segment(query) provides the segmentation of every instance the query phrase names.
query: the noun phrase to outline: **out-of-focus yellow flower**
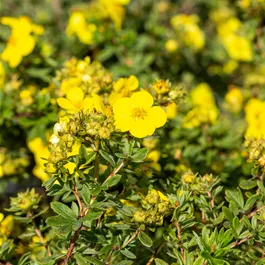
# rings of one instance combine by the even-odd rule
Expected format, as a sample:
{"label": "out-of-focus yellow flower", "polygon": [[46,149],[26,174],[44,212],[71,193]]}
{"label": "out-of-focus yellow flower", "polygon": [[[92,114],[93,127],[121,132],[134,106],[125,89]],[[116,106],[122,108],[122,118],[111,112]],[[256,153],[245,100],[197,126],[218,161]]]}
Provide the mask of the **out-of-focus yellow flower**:
{"label": "out-of-focus yellow flower", "polygon": [[44,144],[41,138],[39,137],[38,137],[28,142],[28,146],[30,150],[34,155],[36,165],[33,170],[33,174],[41,180],[42,180],[42,182],[46,181],[49,177],[49,175],[44,171],[45,169],[44,163],[46,163],[46,161],[41,158],[45,158],[48,159],[50,152],[49,154],[48,146]]}
{"label": "out-of-focus yellow flower", "polygon": [[74,11],[71,15],[67,26],[66,33],[70,36],[77,36],[79,40],[83,43],[88,44],[88,45],[93,43],[94,39],[94,33],[97,29],[96,25],[95,25],[91,23],[87,23],[86,20],[85,14],[81,11]]}
{"label": "out-of-focus yellow flower", "polygon": [[24,106],[28,106],[32,104],[34,101],[33,95],[36,90],[37,89],[33,86],[31,86],[27,89],[21,90],[19,94],[20,96],[21,102]]}
{"label": "out-of-focus yellow flower", "polygon": [[147,156],[145,160],[145,161],[152,162],[149,164],[150,168],[154,169],[159,172],[161,171],[161,166],[158,162],[160,158],[160,152],[157,150],[152,150],[154,151],[150,151]]}
{"label": "out-of-focus yellow flower", "polygon": [[262,101],[254,98],[249,100],[245,107],[246,119],[248,126],[246,133],[246,137],[253,137],[257,139],[264,137],[265,137],[265,101]]}
{"label": "out-of-focus yellow flower", "polygon": [[105,112],[105,108],[103,103],[101,99],[98,95],[94,94],[90,97],[87,96],[85,97],[84,93],[81,88],[77,87],[73,88],[66,93],[66,98],[58,98],[57,101],[58,105],[62,108],[67,110],[70,113],[72,113],[83,110],[84,111],[90,110],[91,111],[95,109],[97,111],[101,112]]}
{"label": "out-of-focus yellow flower", "polygon": [[217,26],[217,31],[219,36],[222,37],[230,35],[234,33],[242,26],[241,22],[238,18],[234,17],[232,17],[227,20],[221,23]]}
{"label": "out-of-focus yellow flower", "polygon": [[18,66],[21,62],[24,57],[30,54],[33,50],[36,42],[34,37],[30,34],[32,33],[36,35],[40,35],[44,33],[44,30],[42,26],[36,25],[31,22],[30,18],[22,16],[18,18],[6,17],[2,17],[0,21],[2,24],[10,26],[12,30],[4,50],[1,54],[1,59],[7,62],[13,68]]}
{"label": "out-of-focus yellow flower", "polygon": [[70,174],[73,174],[76,167],[76,164],[72,162],[68,162],[63,166],[67,169],[68,169]]}
{"label": "out-of-focus yellow flower", "polygon": [[165,44],[165,49],[169,52],[175,52],[179,47],[178,42],[175,40],[172,39],[168,40]]}
{"label": "out-of-focus yellow flower", "polygon": [[176,103],[172,102],[170,103],[165,107],[167,116],[168,119],[172,119],[176,117],[177,113],[177,107]]}
{"label": "out-of-focus yellow flower", "polygon": [[226,6],[222,6],[218,8],[213,10],[210,14],[210,18],[216,23],[220,23],[226,21],[231,17],[234,15],[234,10]]}
{"label": "out-of-focus yellow flower", "polygon": [[2,216],[2,220],[0,220],[0,235],[2,235],[9,236],[11,233],[13,229],[14,225],[14,221],[12,215],[9,215],[4,218],[3,214],[1,214]]}
{"label": "out-of-focus yellow flower", "polygon": [[224,73],[229,74],[231,74],[238,66],[238,62],[234,60],[229,60],[228,62],[223,65],[223,69]]}
{"label": "out-of-focus yellow flower", "polygon": [[203,48],[205,44],[205,37],[204,33],[199,27],[197,24],[199,21],[199,17],[196,15],[192,15],[180,14],[173,17],[172,16],[171,23],[172,25],[176,31],[183,43],[189,47],[190,47],[196,51],[197,51]]}
{"label": "out-of-focus yellow flower", "polygon": [[244,99],[241,89],[237,88],[239,87],[232,86],[231,88],[226,95],[225,98],[226,105],[228,110],[234,113],[238,113],[241,111]]}
{"label": "out-of-focus yellow flower", "polygon": [[197,127],[204,123],[208,123],[212,124],[216,121],[218,114],[218,110],[216,106],[215,102],[211,89],[207,83],[201,83],[194,88],[191,93],[191,100],[194,106],[192,110],[190,110],[184,118],[182,124],[184,128],[192,128]]}
{"label": "out-of-focus yellow flower", "polygon": [[4,89],[3,88],[5,82],[6,74],[4,66],[0,60],[0,89]]}
{"label": "out-of-focus yellow flower", "polygon": [[216,107],[215,101],[210,86],[206,83],[200,83],[192,90],[190,94],[191,96],[191,100],[193,105],[197,106]]}
{"label": "out-of-focus yellow flower", "polygon": [[61,88],[60,88],[63,93],[65,94],[69,91],[74,87],[79,87],[80,83],[81,85],[81,80],[79,78],[75,77],[69,77],[71,78],[64,79],[61,84]]}
{"label": "out-of-focus yellow flower", "polygon": [[130,98],[126,97],[116,101],[113,107],[115,122],[116,129],[123,132],[128,131],[134,136],[140,138],[153,134],[156,128],[163,126],[166,122],[167,119],[165,111],[159,106],[153,106],[153,98],[148,92],[144,91],[140,91],[133,94]]}
{"label": "out-of-focus yellow flower", "polygon": [[158,144],[159,140],[157,138],[151,137],[146,137],[148,138],[144,138],[142,142],[143,146],[148,147],[146,148],[152,149],[156,148],[156,147]]}
{"label": "out-of-focus yellow flower", "polygon": [[231,35],[223,39],[223,43],[226,50],[228,54],[231,59],[239,61],[243,61],[247,62],[252,61],[253,57],[251,45],[251,42],[247,39],[244,37],[235,35]]}
{"label": "out-of-focus yellow flower", "polygon": [[101,5],[109,18],[114,22],[116,29],[120,29],[121,27],[122,21],[124,20],[125,14],[125,10],[124,6],[129,4],[131,0],[99,0],[100,5]]}
{"label": "out-of-focus yellow flower", "polygon": [[121,78],[117,80],[114,84],[113,89],[114,90],[110,95],[109,99],[109,103],[112,105],[119,99],[125,97],[130,97],[133,91],[137,89],[139,85],[139,82],[137,78],[133,75],[132,75],[128,78]]}

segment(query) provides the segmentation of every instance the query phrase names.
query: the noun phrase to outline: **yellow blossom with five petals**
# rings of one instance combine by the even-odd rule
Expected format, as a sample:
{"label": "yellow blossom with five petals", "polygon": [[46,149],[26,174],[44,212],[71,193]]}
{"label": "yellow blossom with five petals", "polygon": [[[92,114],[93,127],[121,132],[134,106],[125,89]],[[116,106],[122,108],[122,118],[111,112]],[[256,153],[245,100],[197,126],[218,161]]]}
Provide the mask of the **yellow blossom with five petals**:
{"label": "yellow blossom with five petals", "polygon": [[128,131],[134,136],[138,138],[142,138],[153,134],[156,128],[162,127],[166,123],[167,117],[166,113],[161,107],[157,106],[153,106],[154,101],[152,95],[145,91],[141,91],[133,94],[130,98],[128,97],[122,98],[116,101],[113,107],[115,122],[116,129],[124,132]]}

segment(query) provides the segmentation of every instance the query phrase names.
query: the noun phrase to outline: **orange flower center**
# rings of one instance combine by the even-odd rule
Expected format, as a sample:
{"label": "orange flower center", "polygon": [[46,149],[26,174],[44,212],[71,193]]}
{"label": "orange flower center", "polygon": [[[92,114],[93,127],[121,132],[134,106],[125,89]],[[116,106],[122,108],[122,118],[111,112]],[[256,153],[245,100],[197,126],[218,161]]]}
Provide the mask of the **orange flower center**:
{"label": "orange flower center", "polygon": [[144,119],[147,115],[147,111],[144,109],[140,107],[135,107],[132,111],[131,117],[132,116],[134,120]]}

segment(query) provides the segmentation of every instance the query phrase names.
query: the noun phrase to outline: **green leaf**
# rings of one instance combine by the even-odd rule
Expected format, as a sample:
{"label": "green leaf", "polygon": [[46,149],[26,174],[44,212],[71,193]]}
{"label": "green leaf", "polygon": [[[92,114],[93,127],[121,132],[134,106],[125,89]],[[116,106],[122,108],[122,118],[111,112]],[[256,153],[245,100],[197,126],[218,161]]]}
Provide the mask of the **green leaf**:
{"label": "green leaf", "polygon": [[120,262],[115,265],[132,265],[133,263],[133,261],[129,260],[124,260]]}
{"label": "green leaf", "polygon": [[158,258],[155,259],[155,264],[158,265],[168,265],[168,263]]}
{"label": "green leaf", "polygon": [[113,176],[104,183],[104,185],[102,185],[102,189],[108,189],[110,187],[114,186],[119,183],[119,180],[120,182],[122,176],[118,174],[117,174]]}
{"label": "green leaf", "polygon": [[131,156],[131,160],[136,163],[138,163],[143,162],[143,161],[147,155],[148,151],[148,149],[146,148],[142,148],[138,150],[137,150],[135,154]]}
{"label": "green leaf", "polygon": [[77,261],[78,265],[86,265],[90,264],[97,265],[104,265],[104,263],[93,257],[85,257],[85,258],[79,254],[75,254],[75,257]]}
{"label": "green leaf", "polygon": [[67,206],[64,204],[60,202],[52,202],[51,205],[51,207],[54,211],[55,212],[60,215],[67,219],[70,219],[75,221],[76,219],[75,213]]}
{"label": "green leaf", "polygon": [[70,225],[72,226],[75,222],[77,220],[73,220],[69,218],[65,218],[61,216],[51,216],[53,217],[48,217],[46,220],[47,225],[54,226],[63,226]]}
{"label": "green leaf", "polygon": [[225,191],[227,201],[231,204],[236,204],[237,207],[241,209],[245,208],[244,207],[244,199],[242,193],[240,189],[236,190],[238,191],[232,190],[226,190],[226,193]]}
{"label": "green leaf", "polygon": [[77,260],[78,265],[87,265],[88,263],[86,259],[79,254],[75,254],[76,262]]}
{"label": "green leaf", "polygon": [[123,249],[125,250],[120,250],[121,253],[128,258],[132,259],[136,259],[138,257],[134,256],[136,255],[134,254],[130,251],[127,249]]}
{"label": "green leaf", "polygon": [[102,214],[102,212],[91,212],[89,213],[85,216],[78,220],[82,221],[80,222],[88,221],[92,221],[98,219]]}
{"label": "green leaf", "polygon": [[230,222],[232,222],[233,218],[234,217],[232,211],[231,213],[230,209],[225,206],[223,207],[222,208],[223,212],[225,216],[229,221]]}
{"label": "green leaf", "polygon": [[246,202],[245,206],[244,207],[244,211],[247,211],[251,209],[260,196],[259,194],[254,194],[256,195],[252,195],[251,198],[250,196]]}
{"label": "green leaf", "polygon": [[153,243],[151,238],[145,233],[141,231],[139,234],[138,238],[143,245],[147,247],[151,247]]}
{"label": "green leaf", "polygon": [[203,265],[203,264],[205,260],[202,256],[199,256],[195,261],[193,264],[194,265]]}
{"label": "green leaf", "polygon": [[90,191],[87,185],[83,185],[81,192],[81,194],[82,198],[87,205],[91,204],[90,203]]}
{"label": "green leaf", "polygon": [[244,180],[242,181],[241,181],[239,185],[242,189],[247,190],[249,190],[255,187],[256,185],[257,187],[257,181],[251,180]]}
{"label": "green leaf", "polygon": [[115,166],[115,162],[112,156],[108,153],[103,150],[100,150],[99,152],[102,157],[107,161],[114,167]]}

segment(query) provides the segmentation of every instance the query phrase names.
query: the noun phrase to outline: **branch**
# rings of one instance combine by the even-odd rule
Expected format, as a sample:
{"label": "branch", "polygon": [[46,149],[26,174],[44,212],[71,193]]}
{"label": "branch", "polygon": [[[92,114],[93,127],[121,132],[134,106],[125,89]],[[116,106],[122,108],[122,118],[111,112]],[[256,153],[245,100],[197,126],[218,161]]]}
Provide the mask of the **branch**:
{"label": "branch", "polygon": [[153,261],[156,257],[157,255],[161,250],[164,246],[166,242],[165,240],[153,254],[146,264],[147,265],[151,265]]}
{"label": "branch", "polygon": [[249,240],[249,239],[253,237],[254,236],[250,235],[245,238],[239,241],[236,241],[232,246],[232,248],[236,247],[236,246],[240,245],[245,242]]}
{"label": "branch", "polygon": [[80,232],[82,228],[82,224],[79,229],[75,231],[74,235],[71,241],[71,243],[68,250],[67,255],[65,259],[63,264],[66,265],[68,262],[72,254],[72,252],[74,248],[76,242],[78,238]]}
{"label": "branch", "polygon": [[[82,224],[81,224],[78,230],[76,230],[72,239],[69,247],[67,253],[66,257],[63,264],[66,265],[68,262],[71,256],[77,240],[80,232],[82,228]],[[75,183],[73,192],[77,200],[80,210],[79,218],[82,218],[84,216],[84,212],[82,203],[78,194],[78,191]]]}
{"label": "branch", "polygon": [[32,220],[32,223],[34,227],[35,231],[35,232],[39,238],[41,243],[44,245],[48,253],[48,256],[52,256],[49,246],[47,246],[45,242],[41,232],[37,226],[34,220]]}
{"label": "branch", "polygon": [[118,173],[125,164],[125,160],[123,160],[119,166],[118,168],[114,169],[112,173],[106,178],[102,185],[104,185],[107,181]]}

